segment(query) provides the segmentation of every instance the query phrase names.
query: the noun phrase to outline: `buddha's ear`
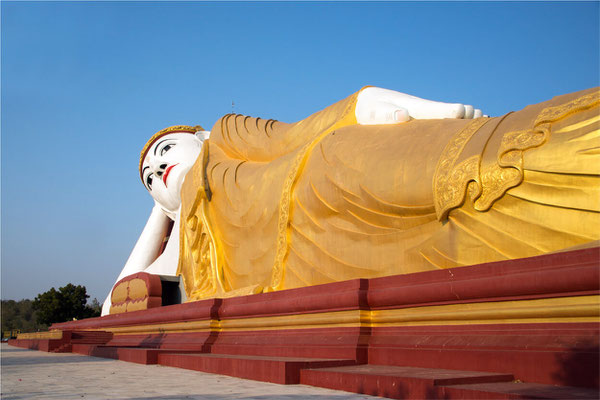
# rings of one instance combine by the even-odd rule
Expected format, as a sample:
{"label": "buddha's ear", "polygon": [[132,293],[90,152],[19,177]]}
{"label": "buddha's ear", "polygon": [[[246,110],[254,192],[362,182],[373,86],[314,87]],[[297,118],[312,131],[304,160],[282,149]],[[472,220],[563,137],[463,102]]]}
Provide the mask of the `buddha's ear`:
{"label": "buddha's ear", "polygon": [[205,131],[201,130],[203,131],[197,131],[195,134],[196,138],[200,140],[202,142],[204,142],[204,140],[208,139],[210,135],[210,131]]}

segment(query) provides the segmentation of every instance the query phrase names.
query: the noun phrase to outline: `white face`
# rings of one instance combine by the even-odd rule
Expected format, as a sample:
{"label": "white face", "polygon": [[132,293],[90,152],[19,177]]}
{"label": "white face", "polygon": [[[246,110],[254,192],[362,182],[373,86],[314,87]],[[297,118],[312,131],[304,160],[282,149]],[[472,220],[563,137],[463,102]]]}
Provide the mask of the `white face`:
{"label": "white face", "polygon": [[142,164],[142,178],[147,189],[153,198],[167,211],[173,213],[177,211],[181,202],[181,197],[180,193],[186,173],[190,170],[200,153],[203,141],[194,134],[186,133],[173,133],[161,137],[150,147]]}

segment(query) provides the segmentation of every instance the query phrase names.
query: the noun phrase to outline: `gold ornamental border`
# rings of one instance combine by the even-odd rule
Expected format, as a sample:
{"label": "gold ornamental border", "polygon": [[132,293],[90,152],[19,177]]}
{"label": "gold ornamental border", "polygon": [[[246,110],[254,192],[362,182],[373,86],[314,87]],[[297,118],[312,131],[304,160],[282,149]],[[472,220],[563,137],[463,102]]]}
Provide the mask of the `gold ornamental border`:
{"label": "gold ornamental border", "polygon": [[63,332],[61,331],[50,331],[46,332],[42,332],[24,333],[20,333],[16,336],[18,340],[37,339],[62,339],[63,337]]}
{"label": "gold ornamental border", "polygon": [[338,129],[356,123],[354,112],[359,91],[351,96],[349,103],[344,110],[339,121],[327,128],[316,138],[304,146],[296,156],[285,180],[279,204],[278,227],[278,231],[276,243],[276,252],[269,286],[265,288],[265,292],[269,292],[281,290],[284,278],[284,265],[289,249],[290,233],[289,235],[290,214],[292,206],[292,197],[295,186],[301,175],[305,165],[313,150],[326,136]]}
{"label": "gold ornamental border", "polygon": [[460,206],[464,199],[464,194],[468,181],[477,177],[479,170],[479,156],[471,157],[455,167],[456,162],[470,139],[491,119],[487,118],[479,118],[471,121],[453,137],[445,147],[438,163],[437,163],[433,181],[434,201],[438,221],[445,219],[451,209]]}
{"label": "gold ornamental border", "polygon": [[471,187],[471,198],[477,211],[484,212],[490,209],[496,200],[503,196],[506,191],[520,184],[523,179],[523,152],[544,145],[549,139],[551,135],[551,125],[577,112],[587,110],[600,104],[600,91],[594,91],[564,104],[545,108],[538,115],[532,126],[528,129],[511,131],[504,134],[497,152],[496,163],[481,169],[479,157],[471,157],[459,164],[455,165],[460,155],[471,138],[488,121],[484,119],[475,119],[463,128],[445,147],[435,170],[433,185],[436,214],[439,221],[444,220],[452,209],[460,206],[464,200],[469,182],[475,182]]}
{"label": "gold ornamental border", "polygon": [[600,295],[595,295],[543,299],[454,304],[448,305],[414,307],[388,310],[354,310],[283,316],[178,322],[120,327],[97,328],[120,335],[208,332],[227,332],[353,327],[389,327],[412,326],[536,323],[577,322],[600,322]]}

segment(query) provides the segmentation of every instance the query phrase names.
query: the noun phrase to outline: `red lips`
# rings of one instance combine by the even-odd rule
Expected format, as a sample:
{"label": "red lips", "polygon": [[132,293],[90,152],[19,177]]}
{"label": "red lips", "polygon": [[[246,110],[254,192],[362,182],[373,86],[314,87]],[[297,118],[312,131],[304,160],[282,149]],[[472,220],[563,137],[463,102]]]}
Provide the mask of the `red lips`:
{"label": "red lips", "polygon": [[167,178],[172,168],[179,164],[178,163],[173,165],[172,165],[168,167],[163,175],[162,179],[165,185],[166,188],[167,186]]}

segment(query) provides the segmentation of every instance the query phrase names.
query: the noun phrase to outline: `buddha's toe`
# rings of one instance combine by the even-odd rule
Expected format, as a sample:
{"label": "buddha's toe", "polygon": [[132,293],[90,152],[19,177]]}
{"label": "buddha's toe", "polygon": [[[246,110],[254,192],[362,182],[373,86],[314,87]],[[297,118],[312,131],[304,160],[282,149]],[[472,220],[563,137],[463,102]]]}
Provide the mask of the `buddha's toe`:
{"label": "buddha's toe", "polygon": [[465,114],[463,118],[466,119],[472,119],[474,116],[474,107],[471,105],[466,105],[464,106],[465,110]]}
{"label": "buddha's toe", "polygon": [[402,109],[397,109],[394,113],[394,118],[397,123],[409,121],[410,117],[407,109],[401,108]]}
{"label": "buddha's toe", "polygon": [[465,113],[465,106],[461,104],[448,104],[447,106],[445,118],[452,118],[459,119],[464,117]]}

